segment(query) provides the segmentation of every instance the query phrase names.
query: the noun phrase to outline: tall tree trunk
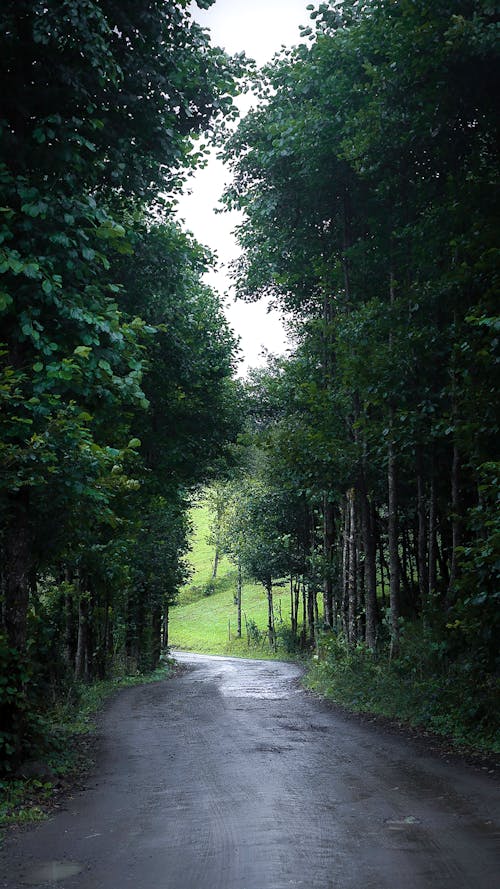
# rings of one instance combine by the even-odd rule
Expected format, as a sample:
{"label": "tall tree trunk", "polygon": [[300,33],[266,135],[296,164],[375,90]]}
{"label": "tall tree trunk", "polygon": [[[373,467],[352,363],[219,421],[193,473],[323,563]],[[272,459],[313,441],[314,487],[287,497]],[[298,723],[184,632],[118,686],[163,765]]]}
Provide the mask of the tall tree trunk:
{"label": "tall tree trunk", "polygon": [[27,619],[29,603],[30,580],[34,569],[31,533],[29,518],[29,493],[26,488],[9,497],[8,503],[10,515],[5,535],[5,568],[3,620],[9,647],[15,649],[21,654],[25,654],[27,637]]}
{"label": "tall tree trunk", "polygon": [[356,540],[355,503],[355,492],[352,488],[347,495],[348,501],[349,523],[348,552],[348,640],[351,645],[356,644],[357,640],[357,563]]}
{"label": "tall tree trunk", "polygon": [[162,626],[162,616],[161,605],[157,605],[152,609],[151,620],[152,639],[151,650],[151,667],[154,671],[159,664],[161,652]]}
{"label": "tall tree trunk", "polygon": [[218,571],[218,567],[220,558],[220,548],[218,542],[215,547],[215,552],[213,565],[211,579],[212,584],[216,579]]}
{"label": "tall tree trunk", "polygon": [[114,632],[112,606],[110,601],[107,606],[106,636],[105,639],[106,663],[108,672],[113,662]]}
{"label": "tall tree trunk", "polygon": [[[460,455],[457,442],[453,442],[453,450],[451,476],[451,554],[449,576],[446,595],[446,603],[449,607],[453,601],[455,583],[457,576],[458,548],[461,542],[460,499]],[[457,391],[458,383],[456,369],[456,350],[452,350],[451,385],[452,415],[455,428],[458,422]],[[456,309],[453,314],[453,326],[456,332],[458,325]]]}
{"label": "tall tree trunk", "polygon": [[364,558],[365,613],[366,617],[365,636],[366,644],[370,649],[375,650],[376,644],[378,612],[377,607],[376,568],[376,544],[373,524],[374,520],[373,512],[366,491],[364,477],[362,483],[362,488],[360,492],[362,535]]}
{"label": "tall tree trunk", "polygon": [[315,638],[315,644],[318,648],[318,637],[319,619],[319,615],[318,598],[316,592],[313,597],[314,613]]}
{"label": "tall tree trunk", "polygon": [[108,640],[110,617],[109,594],[108,590],[106,589],[104,597],[103,620],[102,625],[99,629],[97,650],[96,653],[96,674],[98,678],[102,680],[106,678],[108,673]]}
{"label": "tall tree trunk", "polygon": [[420,605],[423,610],[425,604],[428,588],[427,550],[426,527],[426,515],[425,492],[423,473],[422,449],[419,445],[417,453],[417,500],[418,522],[417,568],[420,600]]}
{"label": "tall tree trunk", "polygon": [[[399,637],[400,597],[400,575],[398,545],[398,512],[396,466],[396,456],[393,436],[395,412],[394,405],[390,404],[389,421],[388,464],[388,540],[390,575],[389,580],[391,619],[391,649],[394,653],[398,649]],[[394,307],[395,301],[395,284],[393,271],[391,266],[390,277],[390,299],[391,311]],[[389,337],[389,353],[392,353],[393,341],[392,328]]]}
{"label": "tall tree trunk", "polygon": [[416,570],[416,563],[414,562],[415,550],[415,534],[414,527],[407,527],[406,530],[407,554],[407,558],[409,574],[409,581],[412,597],[412,604],[419,605],[414,601],[418,597],[415,592],[417,587],[416,578],[418,579],[418,573]]}
{"label": "tall tree trunk", "polygon": [[433,470],[432,473],[430,487],[429,516],[428,543],[428,596],[432,597],[436,590],[436,568],[437,550],[436,527],[436,488]]}
{"label": "tall tree trunk", "polygon": [[326,493],[323,500],[323,549],[325,568],[325,575],[323,581],[323,613],[325,625],[329,628],[333,628],[334,622],[333,587],[333,556],[335,540],[335,529],[334,506],[330,501]]}
{"label": "tall tree trunk", "polygon": [[343,629],[346,639],[349,640],[349,583],[348,579],[349,571],[349,544],[350,522],[350,512],[347,498],[344,505],[344,521],[343,538],[342,561],[342,601],[341,599]]}
{"label": "tall tree trunk", "polygon": [[391,618],[392,651],[397,649],[399,637],[400,597],[400,574],[398,544],[398,513],[396,467],[396,461],[393,442],[391,436],[388,448],[388,534],[389,566],[390,572],[389,583]]}
{"label": "tall tree trunk", "polygon": [[238,638],[241,638],[242,632],[242,572],[241,561],[242,560],[238,559],[238,568],[237,591],[237,634]]}
{"label": "tall tree trunk", "polygon": [[272,582],[270,579],[266,584],[266,590],[268,606],[268,629],[269,643],[271,647],[275,646],[274,612],[273,607],[273,599]]}
{"label": "tall tree trunk", "polygon": [[307,610],[306,589],[306,585],[304,577],[302,579],[302,622],[301,643],[301,647],[304,648],[306,647],[307,639]]}
{"label": "tall tree trunk", "polygon": [[168,648],[169,642],[169,605],[168,601],[165,601],[163,609],[162,634],[162,646],[165,651]]}
{"label": "tall tree trunk", "polygon": [[312,584],[309,584],[307,594],[307,610],[309,634],[308,633],[310,646],[315,647],[316,643],[315,616],[316,618],[315,599],[316,595],[313,588]]}
{"label": "tall tree trunk", "polygon": [[350,262],[346,253],[352,245],[351,228],[351,201],[349,192],[347,186],[344,190],[343,201],[343,238],[342,263],[346,301],[348,307],[350,308],[351,296],[350,267]]}
{"label": "tall tree trunk", "polygon": [[294,620],[295,634],[298,638],[298,628],[299,618],[298,618],[300,603],[300,593],[301,579],[298,575],[295,582],[294,591]]}
{"label": "tall tree trunk", "polygon": [[75,661],[76,652],[74,643],[75,639],[74,617],[73,608],[73,592],[67,589],[64,599],[64,612],[65,620],[64,643],[65,662],[68,668],[71,668]]}
{"label": "tall tree trunk", "polygon": [[400,576],[404,593],[404,601],[408,607],[412,604],[412,592],[410,574],[411,573],[409,551],[409,539],[406,525],[403,525],[401,536],[401,541],[402,559],[400,565]]}
{"label": "tall tree trunk", "polygon": [[290,613],[291,631],[294,636],[296,635],[296,629],[294,607],[294,579],[292,574],[290,574],[290,585],[289,589],[290,601]]}
{"label": "tall tree trunk", "polygon": [[87,592],[81,589],[79,598],[78,621],[78,631],[74,675],[76,680],[82,680],[88,677],[88,665],[87,661],[88,647],[88,623],[89,601]]}
{"label": "tall tree trunk", "polygon": [[436,526],[437,524],[436,543],[436,552],[439,568],[439,573],[441,582],[441,586],[447,589],[449,582],[449,568],[446,556],[450,549],[450,547],[445,545],[445,533],[447,529],[443,529],[443,522],[442,517],[438,512]]}
{"label": "tall tree trunk", "polygon": [[[383,609],[386,607],[385,576],[387,565],[384,553],[384,549],[381,531],[379,527],[378,536],[378,552],[380,572],[381,600]],[[388,569],[387,574],[388,576]]]}
{"label": "tall tree trunk", "polygon": [[456,443],[453,448],[453,455],[451,479],[451,496],[452,518],[452,547],[450,573],[447,595],[447,601],[450,605],[453,597],[455,583],[457,576],[457,571],[458,549],[461,543],[460,499],[460,455]]}

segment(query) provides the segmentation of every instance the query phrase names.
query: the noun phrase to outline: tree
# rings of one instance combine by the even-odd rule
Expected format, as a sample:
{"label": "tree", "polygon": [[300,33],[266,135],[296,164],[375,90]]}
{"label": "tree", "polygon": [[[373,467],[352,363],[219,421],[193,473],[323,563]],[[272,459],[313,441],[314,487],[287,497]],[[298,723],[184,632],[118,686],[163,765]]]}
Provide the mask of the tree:
{"label": "tree", "polygon": [[[114,557],[108,527],[120,527],[127,539],[130,519],[128,494],[145,484],[149,469],[145,451],[136,475],[126,476],[127,451],[138,451],[143,424],[147,447],[155,438],[148,417],[161,415],[160,387],[151,370],[146,379],[152,395],[147,399],[143,379],[148,360],[159,350],[164,378],[176,380],[169,395],[171,420],[184,428],[162,464],[162,479],[171,472],[170,502],[178,503],[178,485],[198,479],[194,466],[198,458],[204,474],[223,442],[229,419],[201,437],[191,415],[201,421],[204,406],[215,409],[225,399],[233,405],[230,383],[232,338],[222,324],[218,299],[200,283],[201,249],[183,243],[190,258],[181,264],[191,284],[170,279],[169,311],[174,315],[174,291],[189,311],[173,325],[185,352],[181,360],[173,335],[146,322],[122,290],[136,263],[144,269],[147,250],[182,252],[182,236],[166,223],[169,196],[179,186],[184,168],[200,160],[202,152],[193,150],[193,139],[219,116],[231,113],[234,78],[243,66],[209,44],[208,34],[192,21],[185,2],[91,2],[10,0],[0,10],[3,97],[0,112],[1,157],[0,162],[0,312],[1,316],[0,417],[2,472],[0,510],[2,624],[5,635],[5,669],[22,662],[19,676],[32,669],[27,653],[28,620],[41,570],[78,572],[78,579],[68,581],[67,618],[81,617],[80,666],[84,651],[83,632],[111,611],[103,606],[111,582],[103,562]],[[25,707],[26,679],[16,687],[14,706]],[[204,365],[199,348],[211,341]],[[146,233],[154,216],[157,235]],[[10,702],[3,716],[12,722]],[[150,497],[161,496],[153,483]],[[156,512],[150,501],[144,515]]]}
{"label": "tree", "polygon": [[[494,282],[492,239],[497,124],[485,78],[498,76],[498,57],[494,42],[495,16],[489,5],[479,2],[409,4],[351,2],[321,5],[311,13],[317,28],[304,31],[311,43],[285,52],[259,75],[260,105],[247,116],[227,143],[226,154],[234,169],[234,180],[224,200],[246,213],[238,234],[244,253],[234,272],[241,297],[252,300],[267,292],[291,317],[299,348],[286,373],[291,385],[269,447],[275,461],[282,435],[290,451],[289,469],[301,466],[294,483],[313,505],[318,494],[323,497],[325,554],[332,555],[332,514],[327,505],[337,503],[343,513],[335,531],[343,565],[341,581],[345,631],[353,644],[361,632],[370,648],[375,649],[389,579],[393,648],[397,645],[401,621],[423,610],[429,616],[436,599],[449,619],[456,613],[468,553],[472,558],[470,522],[481,499],[482,460],[495,457],[490,431],[498,429],[488,382],[479,370],[485,360],[493,372]],[[489,422],[476,425],[476,412],[469,399],[473,390]],[[309,457],[302,464],[294,447],[298,442]],[[493,540],[483,526],[483,536],[488,552]],[[479,432],[476,446],[466,432],[474,428]],[[333,595],[325,573],[326,601]]]}

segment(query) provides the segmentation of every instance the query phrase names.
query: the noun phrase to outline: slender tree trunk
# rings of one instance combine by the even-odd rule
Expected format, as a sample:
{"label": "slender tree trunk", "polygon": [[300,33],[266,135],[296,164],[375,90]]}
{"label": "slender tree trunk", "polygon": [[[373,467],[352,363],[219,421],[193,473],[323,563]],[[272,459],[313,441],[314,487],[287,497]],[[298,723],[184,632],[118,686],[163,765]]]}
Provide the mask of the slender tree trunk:
{"label": "slender tree trunk", "polygon": [[390,574],[389,583],[391,618],[392,647],[394,652],[397,648],[399,636],[400,600],[400,573],[398,547],[398,513],[396,471],[396,461],[392,437],[389,442],[388,465],[388,541]]}
{"label": "slender tree trunk", "polygon": [[357,640],[357,563],[356,540],[355,503],[355,492],[353,488],[347,493],[348,501],[349,523],[348,552],[348,640],[351,645],[356,644]]}
{"label": "slender tree trunk", "polygon": [[422,609],[424,607],[428,590],[427,544],[426,535],[426,516],[425,493],[422,463],[422,448],[419,446],[417,454],[417,494],[418,528],[417,563],[420,603]]}
{"label": "slender tree trunk", "polygon": [[97,631],[96,620],[96,615],[98,611],[97,604],[97,597],[95,589],[91,585],[88,604],[87,621],[86,647],[85,656],[85,678],[88,683],[94,678],[94,654],[96,647],[96,635]]}
{"label": "slender tree trunk", "polygon": [[330,501],[326,493],[323,502],[323,547],[325,567],[325,574],[323,582],[323,606],[324,622],[327,627],[331,629],[334,625],[333,580],[333,556],[335,540],[335,529],[334,506]]}
{"label": "slender tree trunk", "polygon": [[455,443],[453,450],[453,455],[451,479],[452,534],[452,547],[450,571],[450,575],[446,601],[450,604],[453,597],[455,583],[457,576],[457,571],[458,549],[461,543],[460,499],[460,456],[458,448]]}
{"label": "slender tree trunk", "polygon": [[436,554],[439,567],[439,570],[441,585],[447,589],[449,584],[449,570],[445,552],[450,548],[445,546],[444,537],[444,532],[441,526],[441,517],[438,513],[437,518],[440,520],[436,522],[437,527],[436,540]]}
{"label": "slender tree trunk", "polygon": [[114,635],[113,616],[112,605],[108,602],[107,611],[106,636],[105,643],[106,657],[107,671],[112,666],[113,662]]}
{"label": "slender tree trunk", "polygon": [[343,540],[342,563],[342,616],[343,628],[346,639],[349,641],[349,583],[348,577],[349,573],[349,545],[350,523],[350,512],[347,498],[344,505],[344,527]]}
{"label": "slender tree trunk", "polygon": [[163,612],[162,635],[162,645],[164,650],[168,649],[169,641],[169,604],[167,600],[164,604]]}
{"label": "slender tree trunk", "polygon": [[266,584],[266,588],[268,607],[268,629],[269,643],[271,647],[274,647],[275,643],[274,616],[273,605],[273,601],[272,582],[269,580]]}
{"label": "slender tree trunk", "polygon": [[300,593],[301,579],[299,575],[296,579],[294,589],[294,618],[295,634],[298,638],[298,630],[300,599]]}
{"label": "slender tree trunk", "polygon": [[151,616],[151,630],[152,634],[151,653],[151,661],[150,665],[153,670],[159,665],[161,650],[162,626],[162,616],[161,605],[158,605],[153,608]]}
{"label": "slender tree trunk", "polygon": [[16,649],[21,655],[26,651],[27,631],[27,619],[29,603],[30,579],[34,569],[29,514],[29,493],[25,488],[9,497],[10,519],[5,534],[5,571],[3,619],[9,647]]}
{"label": "slender tree trunk", "polygon": [[[458,548],[461,544],[460,497],[460,455],[457,443],[454,440],[453,449],[451,476],[451,553],[449,577],[446,595],[446,604],[450,606],[454,596],[454,589],[457,576]],[[458,420],[457,397],[457,387],[458,383],[455,363],[456,349],[452,353],[452,413],[453,421],[456,427]],[[453,325],[456,332],[458,326],[457,313],[454,310]]]}
{"label": "slender tree trunk", "polygon": [[76,680],[82,680],[87,677],[88,673],[87,655],[88,651],[88,617],[89,605],[88,594],[83,590],[81,590],[79,599],[78,620],[78,632],[74,674]]}
{"label": "slender tree trunk", "polygon": [[294,610],[294,583],[293,576],[294,575],[290,574],[290,585],[289,589],[290,601],[290,614],[291,630],[294,637],[296,633],[295,619]]}
{"label": "slender tree trunk", "polygon": [[437,548],[436,529],[436,494],[434,474],[432,471],[430,487],[429,516],[428,543],[428,596],[432,597],[436,590],[436,552]]}
{"label": "slender tree trunk", "polygon": [[302,648],[306,648],[307,638],[307,609],[306,590],[306,586],[304,578],[302,578],[302,621],[301,644]]}
{"label": "slender tree trunk", "polygon": [[307,610],[309,633],[309,644],[314,648],[316,644],[316,638],[315,619],[316,615],[315,600],[316,595],[311,584],[308,586],[307,597]]}
{"label": "slender tree trunk", "polygon": [[350,264],[347,254],[348,249],[352,246],[351,229],[351,216],[350,195],[348,189],[345,187],[343,199],[343,240],[342,265],[344,277],[344,282],[346,301],[347,305],[350,306],[351,297]]}
{"label": "slender tree trunk", "polygon": [[363,478],[362,489],[360,493],[362,534],[364,558],[365,616],[366,614],[365,636],[366,644],[370,649],[375,650],[376,644],[378,611],[377,606],[376,571],[376,549],[373,522],[373,515],[365,487],[365,483]]}
{"label": "slender tree trunk", "polygon": [[[389,582],[391,617],[392,653],[397,650],[399,639],[400,593],[400,577],[398,543],[398,513],[396,467],[396,456],[393,436],[395,412],[394,405],[391,403],[389,418],[388,467],[388,541],[390,572]],[[390,275],[390,306],[393,310],[395,302],[395,286],[393,270],[391,266]],[[392,327],[389,336],[389,353],[392,353],[393,341]]]}
{"label": "slender tree trunk", "polygon": [[99,643],[97,651],[97,657],[96,670],[98,678],[102,680],[106,678],[108,673],[108,641],[110,618],[109,593],[106,589],[103,613],[103,623],[99,637]]}
{"label": "slender tree trunk", "polygon": [[74,667],[76,652],[75,645],[74,598],[73,579],[72,574],[67,568],[65,572],[66,590],[64,598],[64,655],[67,668],[70,670]]}
{"label": "slender tree trunk", "polygon": [[241,561],[242,560],[238,559],[237,602],[237,634],[238,638],[241,638],[242,632],[242,574]]}
{"label": "slender tree trunk", "polygon": [[402,560],[400,563],[400,575],[404,592],[404,600],[407,606],[412,603],[410,572],[411,574],[409,554],[409,541],[408,532],[405,524],[402,529],[401,538]]}
{"label": "slender tree trunk", "polygon": [[413,527],[406,529],[407,552],[407,556],[409,575],[409,580],[412,596],[412,601],[414,601],[416,597],[415,590],[417,585],[416,582],[416,578],[418,578],[418,573],[416,570],[416,564],[414,560],[415,550],[415,532]]}
{"label": "slender tree trunk", "polygon": [[379,528],[378,539],[378,552],[380,572],[381,599],[383,608],[387,607],[386,606],[386,595],[385,588],[386,590],[385,579],[385,570],[387,566],[386,561],[384,554],[384,550],[381,532]]}
{"label": "slender tree trunk", "polygon": [[213,583],[216,579],[218,571],[218,567],[220,558],[220,548],[217,542],[215,549],[214,562],[212,571],[211,580]]}

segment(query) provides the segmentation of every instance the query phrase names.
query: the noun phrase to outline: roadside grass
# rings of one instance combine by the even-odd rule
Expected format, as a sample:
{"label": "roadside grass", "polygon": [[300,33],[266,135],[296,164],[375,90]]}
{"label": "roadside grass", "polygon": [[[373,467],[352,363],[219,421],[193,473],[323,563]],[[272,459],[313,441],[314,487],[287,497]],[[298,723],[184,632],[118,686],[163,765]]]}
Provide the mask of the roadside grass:
{"label": "roadside grass", "polygon": [[0,779],[0,828],[43,820],[55,805],[59,796],[74,783],[78,783],[79,776],[89,768],[93,761],[92,743],[96,728],[95,719],[105,703],[118,689],[164,680],[172,674],[172,661],[168,659],[152,674],[127,675],[86,685],[82,683],[72,685],[64,699],[39,718],[43,742],[39,750],[34,751],[31,759],[19,767],[17,773]]}
{"label": "roadside grass", "polygon": [[350,650],[343,639],[326,633],[319,647],[319,656],[311,662],[304,683],[306,687],[353,712],[372,714],[384,717],[400,725],[410,726],[422,732],[440,736],[458,750],[490,754],[500,754],[500,738],[498,718],[499,683],[481,685],[457,664],[435,661],[427,631],[415,625],[406,627],[399,655],[391,661],[386,653],[377,657],[362,644]]}

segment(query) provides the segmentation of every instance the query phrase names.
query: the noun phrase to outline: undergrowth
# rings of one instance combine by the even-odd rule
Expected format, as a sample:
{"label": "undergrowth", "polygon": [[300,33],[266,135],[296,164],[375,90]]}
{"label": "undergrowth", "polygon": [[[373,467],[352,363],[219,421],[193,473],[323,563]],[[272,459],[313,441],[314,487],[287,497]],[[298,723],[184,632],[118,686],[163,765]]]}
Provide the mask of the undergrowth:
{"label": "undergrowth", "polygon": [[373,713],[444,736],[460,747],[472,747],[479,751],[500,753],[500,739],[498,719],[500,689],[498,679],[491,677],[485,678],[467,660],[453,661],[447,657],[446,647],[432,631],[421,624],[403,625],[398,656],[391,659],[387,649],[375,654],[361,644],[351,649],[341,635],[325,634],[320,643],[319,652],[310,669],[305,681],[306,686],[352,711]]}
{"label": "undergrowth", "polygon": [[65,695],[49,710],[37,716],[40,727],[38,742],[30,752],[30,757],[13,772],[0,778],[0,828],[16,824],[35,822],[43,819],[59,794],[87,768],[92,760],[91,741],[97,715],[105,702],[116,691],[123,688],[158,681],[168,677],[173,663],[172,659],[166,659],[157,670],[149,674],[126,675],[89,684],[73,683],[66,691]]}

